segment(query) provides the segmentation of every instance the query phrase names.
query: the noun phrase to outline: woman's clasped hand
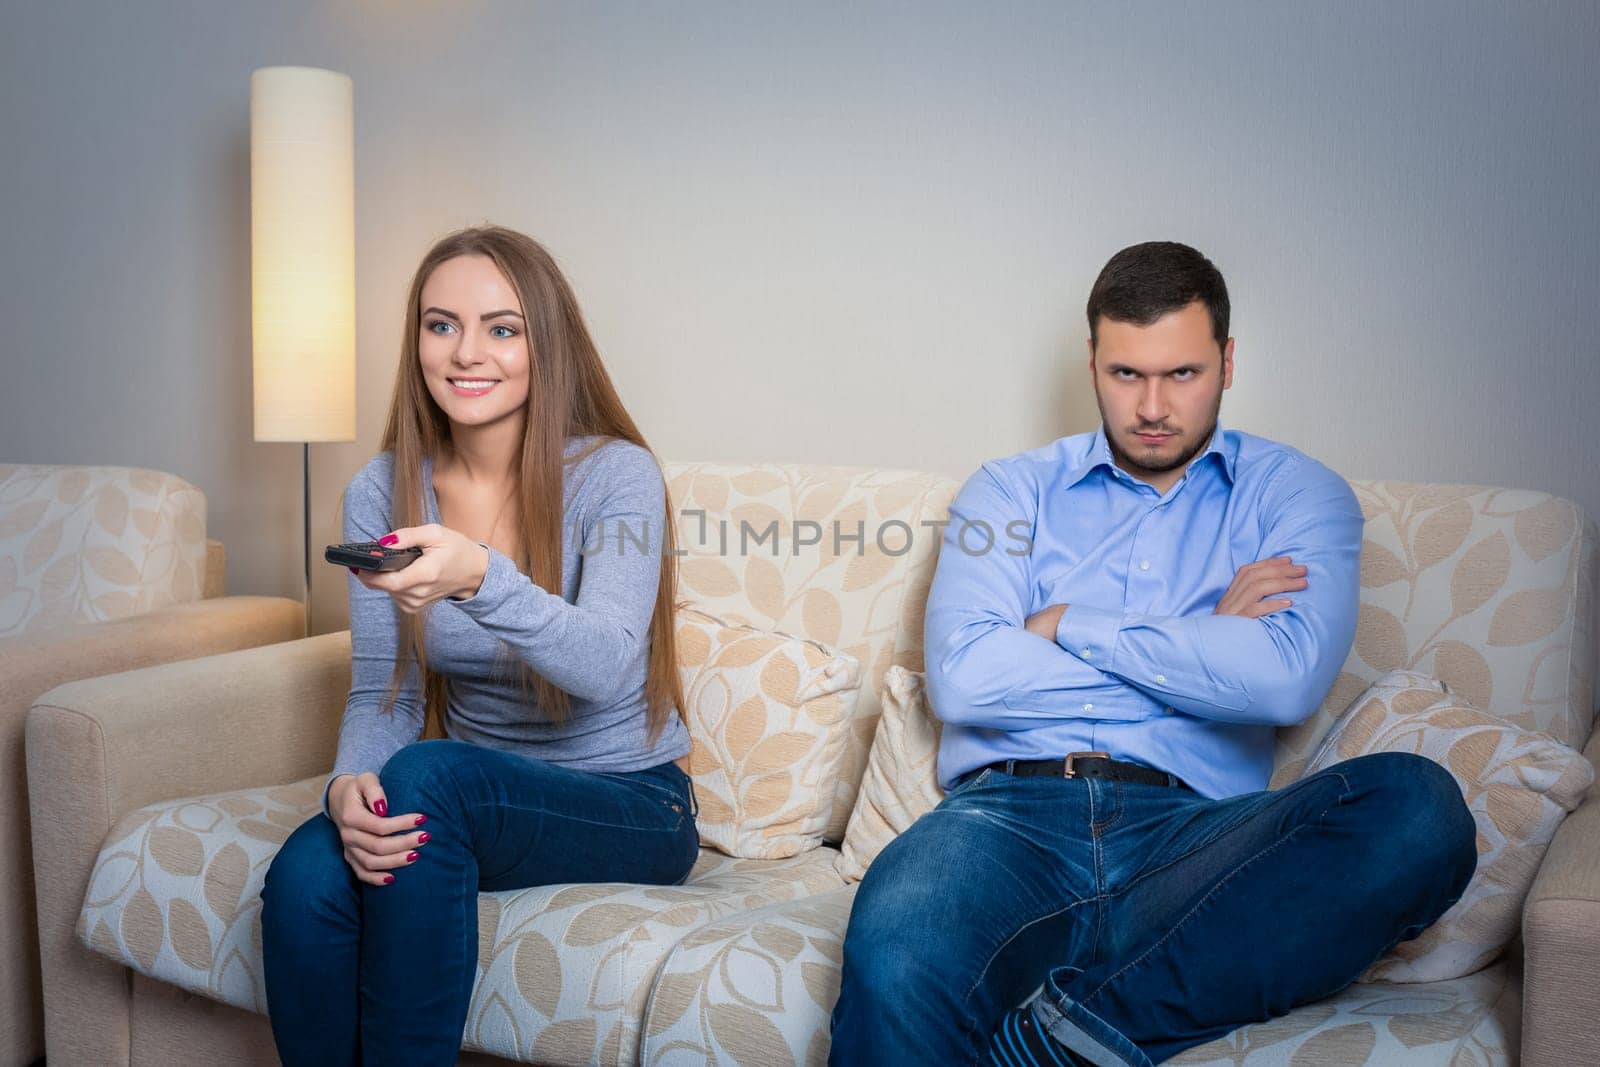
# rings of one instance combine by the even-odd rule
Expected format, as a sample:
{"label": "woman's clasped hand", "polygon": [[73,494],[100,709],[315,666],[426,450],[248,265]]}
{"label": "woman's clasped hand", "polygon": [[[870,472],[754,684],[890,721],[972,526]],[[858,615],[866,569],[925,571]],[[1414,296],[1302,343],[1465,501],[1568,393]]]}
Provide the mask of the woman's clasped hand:
{"label": "woman's clasped hand", "polygon": [[430,839],[430,832],[415,829],[426,823],[426,816],[417,812],[388,816],[386,799],[377,775],[370,772],[336,778],[329,789],[328,802],[329,815],[339,831],[344,858],[359,880],[374,885],[385,885],[393,882],[392,870],[416,862],[420,855],[420,847]]}

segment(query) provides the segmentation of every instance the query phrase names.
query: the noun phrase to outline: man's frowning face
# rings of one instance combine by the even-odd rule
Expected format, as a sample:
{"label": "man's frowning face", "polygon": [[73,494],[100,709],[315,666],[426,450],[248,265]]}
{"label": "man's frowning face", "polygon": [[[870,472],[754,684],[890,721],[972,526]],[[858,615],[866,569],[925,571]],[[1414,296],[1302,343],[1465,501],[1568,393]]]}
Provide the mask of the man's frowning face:
{"label": "man's frowning face", "polygon": [[1198,299],[1143,326],[1101,317],[1096,328],[1097,340],[1090,341],[1090,365],[1097,401],[1114,461],[1124,471],[1165,491],[1180,477],[1184,467],[1206,447],[1218,421],[1222,392],[1231,386],[1234,342],[1230,337],[1219,352],[1207,306]]}

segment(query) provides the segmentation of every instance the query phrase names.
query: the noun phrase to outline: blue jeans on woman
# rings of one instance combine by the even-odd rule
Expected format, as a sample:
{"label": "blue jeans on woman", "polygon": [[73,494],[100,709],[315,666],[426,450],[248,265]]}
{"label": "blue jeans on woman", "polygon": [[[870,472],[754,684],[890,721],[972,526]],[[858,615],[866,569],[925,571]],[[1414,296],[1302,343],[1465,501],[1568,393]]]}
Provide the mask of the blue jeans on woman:
{"label": "blue jeans on woman", "polygon": [[870,866],[853,905],[845,943],[841,991],[832,1018],[832,1064],[972,1064],[984,1054],[1003,1015],[1030,999],[1041,1028],[1087,1063],[1146,1065],[1343,989],[1392,946],[1418,935],[1462,895],[1477,864],[1475,823],[1452,776],[1434,761],[1408,753],[1379,753],[1346,760],[1281,789],[1210,801],[1187,789],[1092,778],[1017,777],[987,769],[956,785],[939,806],[888,845]]}
{"label": "blue jeans on woman", "polygon": [[683,883],[699,853],[691,782],[674,762],[630,773],[600,773],[569,769],[465,742],[435,739],[408,745],[392,757],[379,774],[390,814],[425,813],[430,837],[414,863],[395,869],[393,884],[376,886],[359,881],[345,861],[336,824],[319,812],[291,834],[269,867],[262,893],[262,949],[269,1016],[280,1059],[286,1065],[456,1064],[478,965],[478,893],[568,882],[622,881],[663,885]]}

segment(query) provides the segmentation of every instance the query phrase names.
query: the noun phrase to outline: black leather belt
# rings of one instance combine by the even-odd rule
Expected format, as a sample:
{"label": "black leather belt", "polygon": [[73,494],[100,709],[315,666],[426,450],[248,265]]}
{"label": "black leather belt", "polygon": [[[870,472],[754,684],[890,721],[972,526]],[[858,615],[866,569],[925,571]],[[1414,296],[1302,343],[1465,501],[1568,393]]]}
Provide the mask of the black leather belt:
{"label": "black leather belt", "polygon": [[974,774],[989,769],[1015,776],[1031,776],[1069,778],[1106,778],[1143,784],[1191,789],[1188,785],[1175,775],[1136,763],[1114,759],[1104,752],[1073,752],[1062,759],[1048,760],[1011,760],[999,761],[979,768]]}

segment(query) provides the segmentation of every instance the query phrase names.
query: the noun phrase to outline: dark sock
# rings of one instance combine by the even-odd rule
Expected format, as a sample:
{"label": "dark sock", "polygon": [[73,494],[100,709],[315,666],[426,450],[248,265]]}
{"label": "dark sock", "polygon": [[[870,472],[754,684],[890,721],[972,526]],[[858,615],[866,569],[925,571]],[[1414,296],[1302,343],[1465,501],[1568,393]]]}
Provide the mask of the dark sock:
{"label": "dark sock", "polygon": [[988,1050],[988,1062],[999,1067],[1086,1067],[1088,1063],[1055,1040],[1039,1023],[1030,1005],[1025,1005],[1007,1013],[999,1023],[991,1039]]}

